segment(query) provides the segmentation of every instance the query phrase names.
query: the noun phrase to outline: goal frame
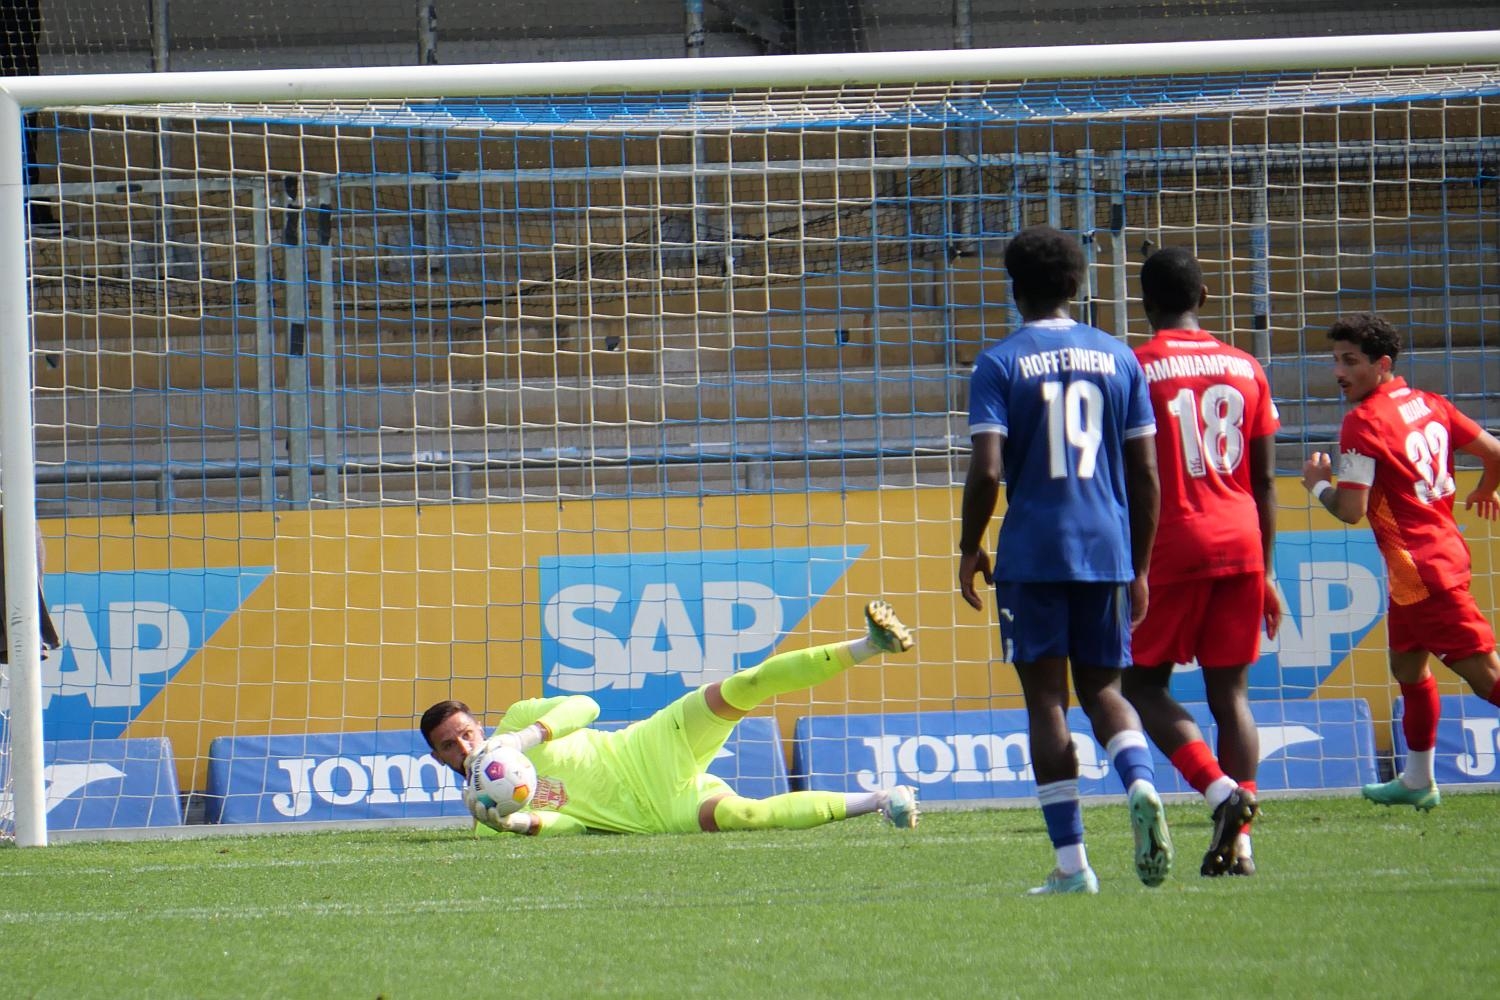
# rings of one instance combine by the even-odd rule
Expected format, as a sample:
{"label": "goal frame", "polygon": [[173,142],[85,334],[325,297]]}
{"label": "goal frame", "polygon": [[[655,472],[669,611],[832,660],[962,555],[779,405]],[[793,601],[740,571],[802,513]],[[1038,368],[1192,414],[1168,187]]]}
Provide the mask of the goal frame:
{"label": "goal frame", "polygon": [[37,580],[33,540],[36,530],[28,264],[23,115],[38,109],[86,105],[488,97],[752,88],[1121,77],[1191,73],[1316,70],[1500,61],[1500,31],[1061,46],[1055,47],[544,63],[16,77],[0,80],[0,496],[4,496],[5,586],[11,684],[9,733],[15,840],[20,847],[47,845]]}

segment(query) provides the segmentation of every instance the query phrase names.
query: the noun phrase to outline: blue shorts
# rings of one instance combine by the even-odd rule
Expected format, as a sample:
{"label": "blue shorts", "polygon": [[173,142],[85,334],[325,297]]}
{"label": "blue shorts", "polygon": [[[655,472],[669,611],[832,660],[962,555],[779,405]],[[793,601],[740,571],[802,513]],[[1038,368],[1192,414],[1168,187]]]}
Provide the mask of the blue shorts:
{"label": "blue shorts", "polygon": [[1081,582],[995,582],[1004,659],[1014,663],[1031,663],[1049,657],[1065,657],[1078,666],[1124,668],[1132,663],[1129,590],[1126,584]]}

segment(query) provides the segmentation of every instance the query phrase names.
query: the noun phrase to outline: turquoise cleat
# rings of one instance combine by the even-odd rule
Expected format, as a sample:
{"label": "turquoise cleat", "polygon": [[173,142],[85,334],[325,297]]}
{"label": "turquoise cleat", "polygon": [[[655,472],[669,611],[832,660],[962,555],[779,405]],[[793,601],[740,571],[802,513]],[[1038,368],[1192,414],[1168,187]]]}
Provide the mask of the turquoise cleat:
{"label": "turquoise cleat", "polygon": [[1404,785],[1399,777],[1384,783],[1367,784],[1362,787],[1362,796],[1375,803],[1389,806],[1394,805],[1409,805],[1420,811],[1427,812],[1439,806],[1441,802],[1441,795],[1435,784],[1419,789],[1413,789]]}
{"label": "turquoise cleat", "polygon": [[1173,844],[1166,824],[1164,808],[1154,787],[1144,782],[1136,784],[1128,796],[1129,811],[1135,840],[1135,864],[1137,873],[1142,883],[1149,887],[1156,887],[1163,883],[1170,871],[1173,858]]}
{"label": "turquoise cleat", "polygon": [[910,630],[901,623],[890,604],[884,601],[871,601],[865,608],[869,640],[876,647],[887,653],[905,652],[911,649],[914,643]]}
{"label": "turquoise cleat", "polygon": [[916,790],[910,786],[896,786],[887,792],[884,804],[879,808],[882,815],[897,829],[913,829],[919,823],[920,815]]}
{"label": "turquoise cleat", "polygon": [[1026,895],[1077,894],[1099,894],[1099,885],[1097,877],[1091,869],[1087,867],[1077,872],[1066,875],[1056,869],[1048,875],[1044,883],[1040,886],[1029,889]]}

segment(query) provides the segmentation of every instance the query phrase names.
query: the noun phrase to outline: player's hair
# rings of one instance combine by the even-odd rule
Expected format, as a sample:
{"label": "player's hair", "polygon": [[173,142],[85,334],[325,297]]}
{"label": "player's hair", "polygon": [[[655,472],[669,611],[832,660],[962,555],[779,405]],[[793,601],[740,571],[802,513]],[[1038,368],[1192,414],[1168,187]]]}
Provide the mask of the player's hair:
{"label": "player's hair", "polygon": [[1039,225],[1024,229],[1007,245],[1004,256],[1004,266],[1011,279],[1014,292],[1039,306],[1063,304],[1075,296],[1084,279],[1086,263],[1081,247],[1075,239],[1049,226]]}
{"label": "player's hair", "polygon": [[1401,349],[1401,336],[1390,323],[1378,314],[1367,312],[1359,312],[1340,316],[1330,327],[1327,337],[1329,341],[1344,341],[1355,345],[1373,362],[1382,357],[1389,357],[1394,363]]}
{"label": "player's hair", "polygon": [[1146,259],[1141,270],[1140,281],[1143,298],[1152,309],[1164,315],[1179,314],[1196,310],[1199,306],[1201,293],[1204,283],[1201,265],[1191,252],[1182,248],[1172,247],[1159,250]]}
{"label": "player's hair", "polygon": [[420,730],[429,747],[434,748],[431,736],[432,731],[452,716],[461,712],[473,716],[472,712],[468,705],[463,702],[454,700],[445,700],[437,703],[428,708],[421,717]]}

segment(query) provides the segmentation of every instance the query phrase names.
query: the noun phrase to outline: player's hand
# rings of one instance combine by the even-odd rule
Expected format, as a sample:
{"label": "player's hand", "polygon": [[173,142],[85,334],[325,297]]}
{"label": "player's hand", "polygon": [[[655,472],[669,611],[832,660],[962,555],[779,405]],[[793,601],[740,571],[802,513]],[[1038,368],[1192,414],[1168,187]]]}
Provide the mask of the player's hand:
{"label": "player's hand", "polygon": [[518,731],[496,733],[488,738],[481,748],[487,751],[503,747],[523,754],[540,745],[548,736],[541,723],[535,723]]}
{"label": "player's hand", "polygon": [[498,830],[500,827],[496,825],[496,821],[503,818],[493,814],[493,807],[487,807],[482,803],[473,787],[466,780],[463,792],[463,801],[471,816],[477,821]]}
{"label": "player's hand", "polygon": [[1332,482],[1332,460],[1329,454],[1321,452],[1314,452],[1310,458],[1304,464],[1302,476],[1302,483],[1309,492],[1313,490],[1319,482]]}
{"label": "player's hand", "polygon": [[1464,504],[1465,510],[1473,510],[1483,518],[1493,521],[1500,517],[1500,496],[1493,492],[1486,493],[1476,489],[1466,499]]}
{"label": "player's hand", "polygon": [[1268,575],[1264,581],[1263,612],[1263,620],[1265,632],[1268,639],[1275,639],[1279,631],[1282,613],[1280,598],[1271,579]]}
{"label": "player's hand", "polygon": [[525,812],[514,812],[503,816],[494,805],[484,806],[473,789],[466,785],[463,798],[466,807],[472,816],[480,823],[498,832],[523,833],[529,832],[531,825],[530,814]]}
{"label": "player's hand", "polygon": [[1129,594],[1131,602],[1131,628],[1135,629],[1143,622],[1146,616],[1149,604],[1149,587],[1146,575],[1142,574],[1134,577],[1129,586]]}
{"label": "player's hand", "polygon": [[516,732],[507,732],[493,734],[484,743],[482,749],[487,751],[503,748],[524,753],[521,736]]}
{"label": "player's hand", "polygon": [[993,570],[989,555],[981,545],[971,554],[961,554],[958,574],[960,591],[965,601],[976,610],[983,610],[983,602],[974,588],[974,576],[981,573],[986,584],[993,585]]}

